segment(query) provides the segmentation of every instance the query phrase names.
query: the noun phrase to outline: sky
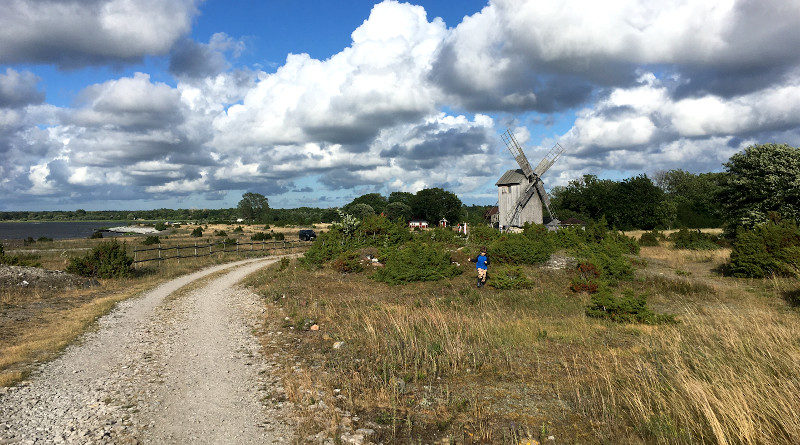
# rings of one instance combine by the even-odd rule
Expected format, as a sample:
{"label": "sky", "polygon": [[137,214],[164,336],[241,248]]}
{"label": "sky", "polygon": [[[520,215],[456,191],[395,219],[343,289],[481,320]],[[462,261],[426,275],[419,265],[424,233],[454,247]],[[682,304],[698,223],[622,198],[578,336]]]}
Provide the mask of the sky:
{"label": "sky", "polygon": [[457,193],[465,203],[492,204],[496,201],[495,179],[516,164],[498,136],[510,128],[534,164],[557,142],[567,151],[543,177],[546,187],[562,186],[586,174],[615,179],[679,168],[693,172],[720,171],[730,155],[756,143],[800,143],[800,0],[610,0],[604,3],[591,0],[392,1],[186,0],[6,0],[0,14],[0,210],[203,208],[233,207],[245,191],[265,194],[273,207],[337,207],[364,193],[405,191],[439,186]]}

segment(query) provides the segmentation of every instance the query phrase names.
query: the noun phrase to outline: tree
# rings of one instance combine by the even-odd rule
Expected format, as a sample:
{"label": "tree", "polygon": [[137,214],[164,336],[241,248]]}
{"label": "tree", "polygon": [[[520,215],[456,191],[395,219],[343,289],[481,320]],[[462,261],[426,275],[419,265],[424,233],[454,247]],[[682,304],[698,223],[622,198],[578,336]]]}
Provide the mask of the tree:
{"label": "tree", "polygon": [[385,211],[387,218],[394,221],[399,219],[405,222],[407,222],[411,219],[412,215],[412,210],[410,206],[402,202],[398,201],[395,201],[388,204]]}
{"label": "tree", "polygon": [[460,220],[462,203],[458,197],[453,193],[439,188],[431,188],[418,191],[414,197],[411,207],[413,216],[425,219],[434,224],[445,217],[452,225]]}
{"label": "tree", "polygon": [[682,170],[672,170],[656,173],[655,183],[666,192],[669,205],[674,209],[672,225],[679,227],[695,228],[718,227],[722,226],[722,207],[717,198],[720,188],[720,184],[723,178],[724,173],[707,173],[695,174]]}
{"label": "tree", "polygon": [[238,204],[238,210],[242,218],[246,220],[253,221],[265,222],[268,217],[269,211],[268,199],[264,196],[258,193],[247,192],[243,194],[242,198]]}
{"label": "tree", "polygon": [[388,203],[398,202],[411,206],[414,198],[414,194],[409,192],[399,192],[391,192],[388,198]]}
{"label": "tree", "polygon": [[725,165],[726,171],[717,197],[724,208],[723,215],[730,227],[740,226],[751,227],[767,222],[771,212],[779,214],[783,219],[800,220],[800,148],[792,147],[786,144],[762,144],[748,147],[742,152],[733,155]]}
{"label": "tree", "polygon": [[362,220],[368,217],[376,214],[374,210],[370,205],[363,203],[357,203],[351,207],[346,213],[348,213],[361,220]]}
{"label": "tree", "polygon": [[348,213],[351,213],[351,209],[358,204],[367,204],[373,209],[375,213],[380,213],[384,212],[388,202],[385,197],[378,193],[371,193],[363,195],[356,198],[350,203],[343,207],[343,210]]}

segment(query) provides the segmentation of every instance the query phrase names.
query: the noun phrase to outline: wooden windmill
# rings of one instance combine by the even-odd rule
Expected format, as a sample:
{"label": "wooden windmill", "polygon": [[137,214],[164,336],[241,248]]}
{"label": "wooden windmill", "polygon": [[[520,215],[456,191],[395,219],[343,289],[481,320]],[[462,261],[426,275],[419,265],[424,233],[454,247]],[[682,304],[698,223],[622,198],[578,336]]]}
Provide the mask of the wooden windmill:
{"label": "wooden windmill", "polygon": [[565,149],[557,143],[538,164],[536,168],[532,168],[521,147],[508,128],[501,137],[521,168],[507,171],[497,182],[498,190],[498,198],[499,222],[500,228],[506,230],[512,227],[522,227],[526,222],[543,224],[543,205],[556,225],[558,222],[549,207],[550,202],[543,183],[541,177],[557,160],[564,153]]}

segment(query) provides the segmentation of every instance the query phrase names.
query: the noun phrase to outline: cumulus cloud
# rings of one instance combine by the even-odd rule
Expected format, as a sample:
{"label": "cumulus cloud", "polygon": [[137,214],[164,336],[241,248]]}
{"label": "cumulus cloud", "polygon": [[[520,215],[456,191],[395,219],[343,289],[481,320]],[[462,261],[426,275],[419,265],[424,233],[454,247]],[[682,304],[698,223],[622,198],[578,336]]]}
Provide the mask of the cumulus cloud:
{"label": "cumulus cloud", "polygon": [[272,74],[265,75],[245,97],[242,104],[232,106],[216,120],[214,145],[222,147],[277,145],[312,141],[341,145],[346,149],[362,151],[364,143],[375,137],[381,128],[417,120],[436,111],[435,91],[425,80],[433,55],[446,32],[445,24],[439,18],[429,22],[422,7],[385,1],[375,6],[367,20],[353,32],[351,46],[323,61],[312,58],[306,54],[289,54],[285,64]]}
{"label": "cumulus cloud", "polygon": [[587,101],[597,88],[631,85],[639,68],[656,66],[681,74],[685,82],[675,93],[735,95],[757,90],[783,77],[798,66],[800,41],[800,2],[776,0],[758,1],[692,2],[669,0],[656,3],[638,0],[617,0],[610,2],[583,0],[558,1],[492,0],[482,11],[463,20],[448,37],[435,64],[432,77],[454,100],[471,109],[558,111]]}
{"label": "cumulus cloud", "polygon": [[3,3],[3,11],[0,15],[0,63],[46,63],[68,68],[109,63],[121,63],[138,61],[145,55],[167,53],[175,42],[189,31],[193,18],[196,14],[198,0],[8,0]]}
{"label": "cumulus cloud", "polygon": [[40,80],[35,74],[27,71],[17,71],[11,68],[7,68],[5,74],[0,73],[0,109],[5,108],[17,108],[28,105],[42,103],[44,100],[44,93],[38,90],[37,86]]}
{"label": "cumulus cloud", "polygon": [[751,144],[762,142],[787,142],[800,145],[800,80],[795,80],[754,92],[732,97],[705,95],[701,97],[674,98],[671,89],[675,87],[658,80],[652,73],[641,76],[638,85],[627,88],[617,88],[595,103],[579,112],[572,128],[557,140],[569,150],[561,169],[572,170],[573,174],[580,172],[616,171],[621,172],[653,171],[678,167],[696,171],[716,170],[735,152]]}
{"label": "cumulus cloud", "polygon": [[211,38],[208,44],[199,43],[189,39],[184,40],[175,46],[170,57],[169,69],[172,74],[179,77],[203,78],[217,75],[228,69],[230,65],[226,57],[226,53],[231,53],[236,58],[244,48],[244,44],[240,41],[236,41],[225,33],[215,33]]}

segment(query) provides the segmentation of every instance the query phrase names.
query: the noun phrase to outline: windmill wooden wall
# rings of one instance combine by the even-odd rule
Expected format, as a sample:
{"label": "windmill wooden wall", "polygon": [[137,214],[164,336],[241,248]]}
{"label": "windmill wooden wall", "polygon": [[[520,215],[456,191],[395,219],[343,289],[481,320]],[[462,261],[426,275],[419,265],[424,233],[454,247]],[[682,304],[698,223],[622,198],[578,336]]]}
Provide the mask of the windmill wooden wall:
{"label": "windmill wooden wall", "polygon": [[521,227],[527,222],[539,224],[543,224],[543,205],[538,195],[534,194],[528,202],[527,205],[520,210],[513,221],[508,220],[514,210],[517,201],[524,192],[528,184],[527,181],[525,183],[509,184],[503,185],[498,183],[498,198],[499,220],[500,228],[505,227],[514,226]]}

